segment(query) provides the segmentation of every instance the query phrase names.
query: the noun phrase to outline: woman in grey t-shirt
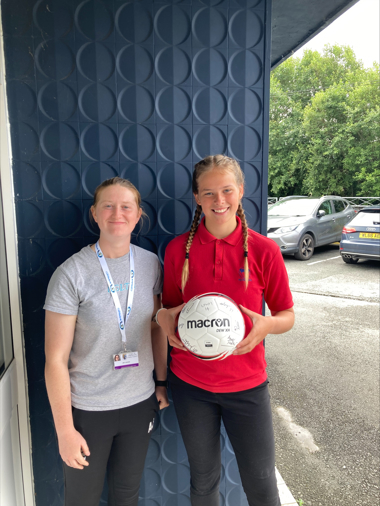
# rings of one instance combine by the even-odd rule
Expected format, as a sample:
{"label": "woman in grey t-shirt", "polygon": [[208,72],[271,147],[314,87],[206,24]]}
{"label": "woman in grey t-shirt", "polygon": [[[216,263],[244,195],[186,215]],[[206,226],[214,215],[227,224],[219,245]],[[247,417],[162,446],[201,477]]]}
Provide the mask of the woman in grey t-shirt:
{"label": "woman in grey t-shirt", "polygon": [[[64,463],[66,506],[98,506],[108,465],[109,504],[137,505],[140,481],[150,437],[157,411],[167,406],[166,375],[167,341],[159,326],[152,322],[152,316],[161,306],[162,272],[157,256],[130,244],[131,234],[142,214],[140,193],[128,180],[113,178],[103,182],[96,190],[91,213],[100,230],[100,237],[96,245],[87,246],[58,267],[50,281],[45,305],[46,313],[46,384],[57,433],[60,453]],[[157,374],[156,386],[153,380],[153,368]]]}

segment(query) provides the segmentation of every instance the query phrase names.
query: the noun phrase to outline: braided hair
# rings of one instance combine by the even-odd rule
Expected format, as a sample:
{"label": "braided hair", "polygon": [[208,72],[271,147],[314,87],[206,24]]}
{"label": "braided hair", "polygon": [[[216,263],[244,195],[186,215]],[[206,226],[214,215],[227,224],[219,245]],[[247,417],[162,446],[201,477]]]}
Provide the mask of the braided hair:
{"label": "braided hair", "polygon": [[[192,188],[193,194],[198,195],[198,180],[201,175],[215,168],[228,171],[233,173],[238,186],[244,185],[244,175],[240,166],[235,159],[222,155],[209,156],[200,161],[195,165],[192,180]],[[185,260],[183,266],[181,283],[183,292],[189,277],[189,254],[192,242],[198,226],[202,212],[202,207],[197,205],[186,246]],[[245,282],[246,289],[248,286],[249,277],[248,256],[248,226],[242,205],[239,203],[237,214],[241,220],[243,235],[244,272]]]}

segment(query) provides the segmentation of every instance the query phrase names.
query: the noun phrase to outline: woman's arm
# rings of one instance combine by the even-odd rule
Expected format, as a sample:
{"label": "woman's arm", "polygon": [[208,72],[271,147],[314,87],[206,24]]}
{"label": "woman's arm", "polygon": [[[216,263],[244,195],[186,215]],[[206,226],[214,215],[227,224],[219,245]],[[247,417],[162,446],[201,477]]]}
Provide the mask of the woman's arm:
{"label": "woman's arm", "polygon": [[273,311],[271,312],[271,316],[264,316],[249,310],[240,305],[241,311],[251,318],[253,326],[246,338],[237,345],[236,350],[232,353],[235,355],[242,355],[251,351],[269,334],[281,334],[287,332],[293,327],[295,318],[293,308],[277,312]]}
{"label": "woman's arm", "polygon": [[[151,328],[153,357],[156,379],[159,381],[167,381],[167,353],[168,349],[166,336],[162,328],[156,323],[152,321]],[[167,388],[165,387],[156,386],[156,396],[160,405],[160,409],[166,408],[169,404],[167,393]],[[160,295],[154,295],[154,316],[161,307],[161,299]]]}
{"label": "woman's arm", "polygon": [[67,465],[77,469],[82,469],[90,464],[81,456],[81,451],[88,457],[90,453],[86,441],[74,427],[72,414],[70,380],[69,376],[68,365],[69,356],[72,346],[76,321],[76,316],[62,314],[46,311],[45,328],[45,352],[46,356],[45,375],[47,390],[58,438],[60,455]]}

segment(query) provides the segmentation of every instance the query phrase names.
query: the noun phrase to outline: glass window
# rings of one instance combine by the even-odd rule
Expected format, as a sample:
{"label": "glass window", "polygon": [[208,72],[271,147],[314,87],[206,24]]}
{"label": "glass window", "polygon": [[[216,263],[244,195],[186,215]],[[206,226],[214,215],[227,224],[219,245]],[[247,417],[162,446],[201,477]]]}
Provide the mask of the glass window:
{"label": "glass window", "polygon": [[351,219],[350,225],[364,226],[368,226],[379,225],[380,221],[380,213],[362,211],[362,212],[359,213],[355,215],[355,216],[352,221]]}
{"label": "glass window", "polygon": [[338,213],[343,212],[345,208],[345,205],[343,201],[339,200],[334,200],[334,202],[335,212]]}
{"label": "glass window", "polygon": [[278,202],[269,208],[268,213],[269,216],[303,216],[311,214],[317,205],[319,200],[320,199],[290,199]]}
{"label": "glass window", "polygon": [[8,281],[5,244],[3,216],[1,194],[1,187],[0,190],[0,379],[13,359],[13,352],[11,328],[9,296],[8,287]]}
{"label": "glass window", "polygon": [[332,214],[332,210],[331,201],[326,201],[322,203],[319,208],[318,211],[322,210],[325,211],[326,215],[328,215]]}

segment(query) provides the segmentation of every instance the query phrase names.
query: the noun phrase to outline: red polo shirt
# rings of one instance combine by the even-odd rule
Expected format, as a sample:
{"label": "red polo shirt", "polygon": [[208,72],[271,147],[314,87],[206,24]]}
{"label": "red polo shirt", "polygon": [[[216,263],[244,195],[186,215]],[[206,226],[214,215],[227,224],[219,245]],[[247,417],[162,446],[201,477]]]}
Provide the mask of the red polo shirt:
{"label": "red polo shirt", "polygon": [[[183,294],[180,287],[183,263],[185,258],[185,247],[189,233],[184,234],[172,240],[166,248],[164,268],[163,305],[170,307],[175,307],[197,295],[208,292],[219,292],[232,298],[237,303],[261,315],[263,297],[271,311],[279,311],[291,308],[293,304],[287,273],[279,247],[274,241],[249,229],[249,284],[245,290],[243,240],[241,222],[237,216],[238,224],[234,232],[224,239],[217,239],[207,231],[203,219],[198,227],[191,246],[189,257],[189,278]],[[260,343],[249,353],[237,356],[233,355],[222,361],[203,362],[187,352],[172,348],[171,370],[181,379],[195,386],[214,392],[234,392],[252,388],[264,382],[267,377],[264,345]],[[244,314],[247,335],[252,327],[252,321]]]}

